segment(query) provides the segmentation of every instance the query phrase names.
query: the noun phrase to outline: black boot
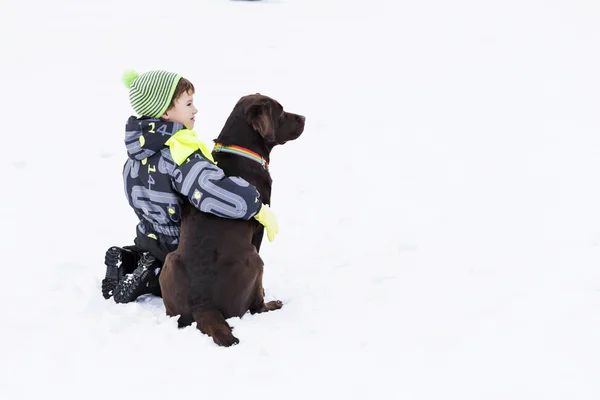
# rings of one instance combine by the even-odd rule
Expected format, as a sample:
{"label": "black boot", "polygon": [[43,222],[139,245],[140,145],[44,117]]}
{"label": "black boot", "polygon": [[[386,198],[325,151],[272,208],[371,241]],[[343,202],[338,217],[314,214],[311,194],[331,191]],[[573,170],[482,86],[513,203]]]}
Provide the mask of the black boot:
{"label": "black boot", "polygon": [[141,256],[141,255],[136,246],[131,246],[119,247],[113,246],[108,249],[105,254],[105,260],[106,270],[105,277],[102,281],[102,294],[105,299],[107,299],[111,297],[117,284],[121,281],[126,274],[133,272]]}
{"label": "black boot", "polygon": [[132,273],[127,275],[118,282],[114,290],[113,296],[116,303],[126,303],[134,301],[140,296],[144,294],[153,294],[160,295],[160,288],[158,276],[162,265],[161,261],[157,259],[149,253],[144,253],[138,263],[137,267]]}

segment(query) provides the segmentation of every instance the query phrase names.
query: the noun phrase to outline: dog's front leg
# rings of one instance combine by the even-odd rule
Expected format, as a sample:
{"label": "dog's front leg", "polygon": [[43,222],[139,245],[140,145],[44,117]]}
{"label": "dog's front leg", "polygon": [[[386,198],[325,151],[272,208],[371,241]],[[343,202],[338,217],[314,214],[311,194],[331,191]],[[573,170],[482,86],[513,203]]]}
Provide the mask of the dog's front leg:
{"label": "dog's front leg", "polygon": [[218,345],[228,347],[239,343],[239,339],[233,336],[231,327],[220,312],[214,309],[209,309],[205,310],[197,310],[192,313],[194,319],[197,323],[197,328],[201,330],[203,333],[212,337],[214,342]]}
{"label": "dog's front leg", "polygon": [[256,289],[254,291],[254,297],[249,310],[251,314],[260,313],[277,310],[283,308],[283,303],[278,300],[271,301],[267,303],[264,302],[264,289],[262,285],[262,277],[263,273],[261,272],[258,277]]}
{"label": "dog's front leg", "polygon": [[259,253],[264,234],[264,226],[263,228],[261,224],[254,233],[252,239],[252,244],[253,244],[255,248],[257,253]]}

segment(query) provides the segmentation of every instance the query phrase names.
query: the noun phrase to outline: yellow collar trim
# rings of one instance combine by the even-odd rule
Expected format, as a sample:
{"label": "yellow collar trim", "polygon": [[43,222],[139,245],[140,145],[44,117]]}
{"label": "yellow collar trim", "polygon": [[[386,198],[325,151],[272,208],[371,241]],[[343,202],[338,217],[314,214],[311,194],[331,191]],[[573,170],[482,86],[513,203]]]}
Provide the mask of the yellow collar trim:
{"label": "yellow collar trim", "polygon": [[164,143],[170,148],[171,155],[174,161],[179,165],[186,161],[190,155],[199,150],[205,158],[214,164],[216,164],[212,156],[211,151],[201,140],[197,138],[196,134],[193,130],[183,129],[177,132]]}

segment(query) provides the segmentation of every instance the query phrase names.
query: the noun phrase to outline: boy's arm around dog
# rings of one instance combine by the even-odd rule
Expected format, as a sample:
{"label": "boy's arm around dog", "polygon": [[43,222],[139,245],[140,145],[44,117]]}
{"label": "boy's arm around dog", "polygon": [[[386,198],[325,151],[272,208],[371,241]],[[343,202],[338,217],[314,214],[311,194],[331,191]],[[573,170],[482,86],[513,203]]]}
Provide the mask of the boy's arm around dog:
{"label": "boy's arm around dog", "polygon": [[273,241],[278,229],[276,217],[267,205],[261,202],[259,193],[256,188],[240,177],[227,177],[224,173],[215,163],[209,150],[204,143],[197,138],[194,131],[183,128],[170,138],[165,144],[169,146],[171,156],[177,165],[172,174],[173,187],[183,195],[187,197],[192,204],[201,211],[210,213],[224,218],[249,220],[252,216],[266,228],[269,241]]}

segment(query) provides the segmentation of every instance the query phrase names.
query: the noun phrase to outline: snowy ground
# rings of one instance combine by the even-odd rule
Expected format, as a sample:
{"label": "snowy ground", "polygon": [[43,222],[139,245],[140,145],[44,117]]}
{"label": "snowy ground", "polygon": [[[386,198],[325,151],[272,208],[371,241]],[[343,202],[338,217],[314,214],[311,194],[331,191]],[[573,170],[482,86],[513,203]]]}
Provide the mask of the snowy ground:
{"label": "snowy ground", "polygon": [[[4,288],[0,293],[0,398],[5,399],[172,399],[328,399],[586,399],[600,399],[600,55],[600,5],[590,0],[390,1],[289,0],[250,2],[218,0],[32,1],[5,4],[0,25],[0,103],[4,108],[1,215]],[[134,304],[118,305],[100,296],[104,252],[109,245],[132,243],[136,221],[125,200],[121,185],[124,123],[131,112],[120,76],[125,68],[177,70],[196,84],[197,132],[208,142],[215,138],[236,101],[245,94],[260,92],[278,99],[288,110],[308,116],[305,134],[297,141],[275,150],[272,156],[273,202],[281,232],[274,243],[263,244],[267,298],[285,301],[282,311],[230,320],[241,343],[234,348],[220,349],[193,327],[177,331],[175,319],[166,318],[160,298],[146,297]]]}

